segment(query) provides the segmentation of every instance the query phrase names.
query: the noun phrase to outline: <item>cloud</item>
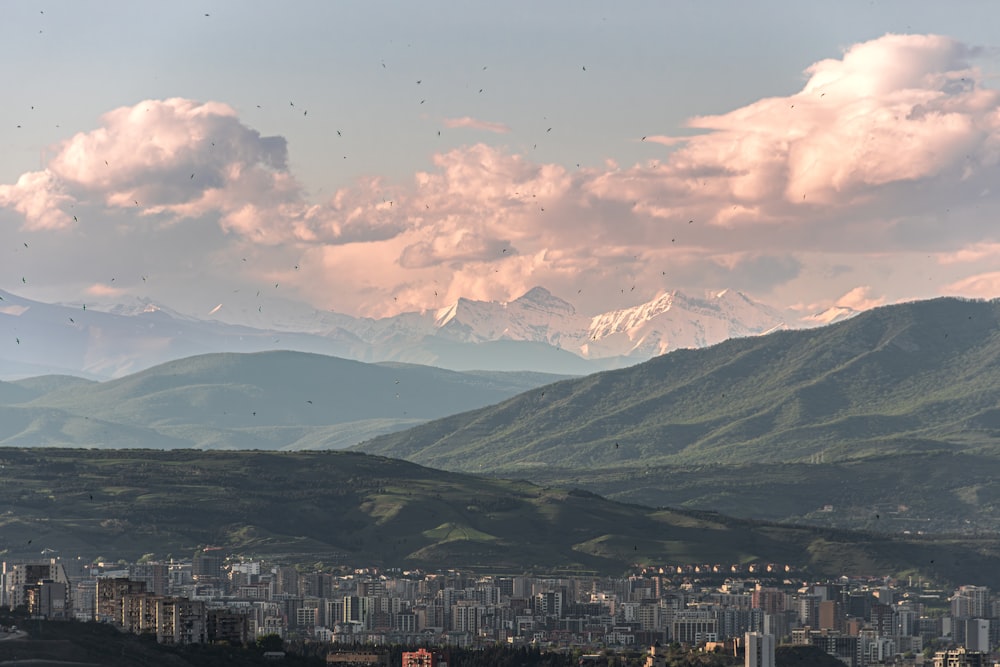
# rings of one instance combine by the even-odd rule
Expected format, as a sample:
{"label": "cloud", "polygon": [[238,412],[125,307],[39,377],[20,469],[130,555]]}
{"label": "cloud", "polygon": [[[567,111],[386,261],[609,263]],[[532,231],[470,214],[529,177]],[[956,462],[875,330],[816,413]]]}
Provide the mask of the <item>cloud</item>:
{"label": "cloud", "polygon": [[73,224],[73,219],[63,208],[72,202],[73,198],[62,191],[62,186],[50,170],[22,174],[14,185],[0,185],[0,207],[11,207],[22,215],[25,221],[23,227],[28,230],[54,230],[67,228]]}
{"label": "cloud", "polygon": [[958,265],[968,264],[984,260],[990,260],[995,261],[1000,258],[1000,242],[980,242],[968,246],[954,252],[942,254],[938,258],[938,262],[945,265],[960,264]]}
{"label": "cloud", "polygon": [[[644,137],[660,158],[622,167],[610,156],[601,167],[567,168],[485,143],[454,146],[432,156],[431,167],[398,184],[372,176],[332,185],[327,201],[310,201],[290,169],[285,139],[260,135],[225,104],[178,99],[152,100],[108,112],[97,127],[60,144],[46,167],[0,187],[0,212],[17,218],[25,231],[112,246],[92,249],[96,257],[113,257],[123,233],[155,249],[174,248],[171,261],[189,276],[208,275],[230,290],[240,280],[270,281],[319,307],[373,315],[440,306],[459,296],[507,300],[538,284],[573,299],[583,313],[626,306],[634,284],[636,297],[675,287],[738,288],[781,295],[788,302],[868,307],[911,294],[916,281],[904,277],[918,259],[941,269],[941,276],[922,277],[928,291],[944,286],[983,292],[995,287],[986,268],[967,280],[957,273],[966,261],[990,262],[1000,241],[992,221],[1000,210],[994,186],[1000,163],[1000,91],[984,86],[974,50],[950,38],[933,35],[885,35],[807,67],[802,89],[787,96],[763,98],[727,113],[690,118],[684,138],[671,129]],[[465,117],[444,119],[444,125],[507,133],[507,125]],[[206,310],[228,299],[228,294],[204,294]],[[149,250],[145,262],[166,262]],[[838,270],[809,270],[812,262]],[[108,277],[88,275],[85,286]],[[892,292],[879,281],[896,281]],[[133,275],[144,271],[137,258]]]}
{"label": "cloud", "polygon": [[945,286],[945,293],[955,295],[977,298],[996,298],[1000,293],[1000,272],[993,271],[973,275],[954,282]]}
{"label": "cloud", "polygon": [[[689,137],[663,160],[601,175],[589,187],[595,197],[644,202],[650,214],[666,219],[683,212],[717,226],[730,227],[786,223],[823,226],[846,214],[871,219],[877,232],[899,223],[891,216],[918,212],[953,201],[956,205],[989,181],[988,171],[997,164],[1000,141],[999,91],[981,87],[981,74],[964,61],[970,50],[945,36],[888,36],[849,48],[841,60],[826,60],[807,69],[809,79],[801,91],[786,97],[763,99],[725,114],[692,118],[687,125],[705,133]],[[663,137],[669,146],[681,143],[675,137]]]}
{"label": "cloud", "polygon": [[27,230],[64,229],[78,222],[68,211],[72,206],[97,205],[108,211],[129,211],[139,218],[155,218],[168,221],[215,216],[222,229],[267,244],[294,242],[349,243],[380,238],[397,233],[403,224],[377,204],[352,202],[350,194],[338,193],[328,205],[306,203],[300,184],[287,170],[287,145],[283,137],[267,137],[241,123],[234,109],[225,104],[173,98],[165,100],[148,100],[103,114],[100,128],[77,134],[59,146],[45,170],[22,175],[14,186],[0,186],[0,206],[11,207],[23,214]]}
{"label": "cloud", "polygon": [[454,118],[448,118],[444,119],[443,124],[446,128],[465,128],[481,130],[501,134],[509,133],[512,129],[507,125],[502,123],[479,120],[468,116]]}
{"label": "cloud", "polygon": [[866,285],[856,287],[840,297],[835,302],[834,306],[860,311],[883,305],[886,301],[884,297],[872,295],[873,287]]}
{"label": "cloud", "polygon": [[88,296],[104,298],[105,297],[121,297],[127,294],[127,290],[109,285],[105,284],[95,283],[86,288],[85,292]]}
{"label": "cloud", "polygon": [[652,143],[667,146],[673,146],[682,144],[689,140],[691,137],[658,135],[649,135],[641,138],[641,142]]}

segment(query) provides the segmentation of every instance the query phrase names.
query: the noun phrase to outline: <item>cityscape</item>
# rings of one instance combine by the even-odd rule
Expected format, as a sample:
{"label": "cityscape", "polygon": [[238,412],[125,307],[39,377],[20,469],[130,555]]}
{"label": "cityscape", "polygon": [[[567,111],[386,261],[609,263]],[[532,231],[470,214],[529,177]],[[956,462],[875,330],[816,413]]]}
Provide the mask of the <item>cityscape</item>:
{"label": "cityscape", "polygon": [[231,555],[219,548],[203,548],[189,559],[162,561],[149,557],[133,563],[55,559],[3,563],[2,606],[26,612],[28,619],[108,624],[126,633],[154,636],[159,644],[252,644],[266,638],[283,642],[305,641],[324,645],[327,663],[388,665],[390,646],[410,647],[436,666],[449,649],[530,648],[571,657],[581,664],[626,664],[638,654],[656,666],[668,648],[721,655],[754,667],[774,666],[775,646],[813,646],[850,667],[925,665],[959,667],[997,664],[1000,641],[1000,598],[985,586],[970,584],[940,589],[920,580],[846,576],[823,582],[802,581],[791,566],[766,565],[758,567],[693,565],[644,568],[621,577],[524,575],[366,568],[309,569]]}
{"label": "cityscape", "polygon": [[1000,4],[889,0],[709,2],[424,2],[7,0],[0,12],[0,410],[0,667],[1000,667],[1000,49]]}

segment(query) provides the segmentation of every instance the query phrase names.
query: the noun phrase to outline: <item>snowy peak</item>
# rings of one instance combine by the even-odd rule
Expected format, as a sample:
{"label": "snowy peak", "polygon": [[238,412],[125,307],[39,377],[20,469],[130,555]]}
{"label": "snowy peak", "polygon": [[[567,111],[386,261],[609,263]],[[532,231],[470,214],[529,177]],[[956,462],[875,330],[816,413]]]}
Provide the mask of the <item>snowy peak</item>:
{"label": "snowy peak", "polygon": [[573,306],[540,287],[536,287],[515,300],[508,302],[488,301],[477,301],[460,298],[452,305],[435,312],[435,325],[438,334],[452,340],[464,342],[482,342],[504,340],[542,342],[559,346],[558,342],[567,331],[579,330],[584,320],[578,317]]}
{"label": "snowy peak", "polygon": [[613,311],[593,317],[589,325],[588,339],[580,349],[582,355],[589,358],[612,356],[655,356],[674,349],[702,347],[735,337],[762,334],[785,326],[785,319],[780,312],[753,301],[738,291],[724,290],[717,292],[708,292],[700,297],[690,296],[677,291],[662,293],[649,302],[630,308]]}
{"label": "snowy peak", "polygon": [[576,314],[574,306],[568,302],[552,294],[544,288],[540,287],[535,287],[530,290],[510,303],[510,305],[520,308],[533,309],[549,313],[558,314],[565,316],[571,316]]}

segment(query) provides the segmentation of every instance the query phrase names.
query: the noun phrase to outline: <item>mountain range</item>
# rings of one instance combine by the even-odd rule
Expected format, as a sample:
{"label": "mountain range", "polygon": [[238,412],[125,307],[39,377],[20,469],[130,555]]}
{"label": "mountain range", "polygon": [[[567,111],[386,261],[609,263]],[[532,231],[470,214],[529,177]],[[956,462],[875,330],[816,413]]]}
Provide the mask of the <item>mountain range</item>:
{"label": "mountain range", "polygon": [[710,509],[737,516],[894,532],[978,532],[1000,530],[1000,484],[1000,303],[946,298],[876,308],[827,327],[730,340],[701,350],[678,350],[632,367],[566,380],[529,391],[496,405],[434,421],[357,445],[358,450],[405,459],[443,469],[522,478],[541,483],[581,488],[613,498],[650,505]]}
{"label": "mountain range", "polygon": [[1000,303],[944,298],[877,308],[840,323],[810,330],[780,331],[763,336],[734,339],[704,349],[675,351],[635,366],[567,380],[533,390],[493,406],[439,420],[361,445],[361,450],[451,470],[508,472],[539,466],[585,468],[618,466],[640,462],[645,465],[778,463],[845,460],[896,452],[971,451],[1000,456]]}
{"label": "mountain range", "polygon": [[[274,304],[280,316],[266,315],[256,309],[213,310],[214,319],[191,317],[146,300],[100,304],[43,304],[0,290],[0,380],[50,374],[66,374],[98,379],[119,377],[175,359],[214,352],[251,352],[286,349],[372,362],[391,361],[429,365],[456,370],[532,370],[576,376],[631,365],[675,349],[703,347],[734,337],[757,335],[784,328],[810,327],[823,320],[810,320],[763,305],[732,289],[692,297],[677,291],[663,293],[647,303],[590,317],[577,313],[573,305],[538,286],[511,302],[477,301],[461,298],[446,308],[382,318],[359,318],[281,302]],[[838,311],[834,317],[849,315]]]}
{"label": "mountain range", "polygon": [[[925,530],[970,532],[1000,529],[1000,498],[997,406],[1000,402],[998,303],[940,299],[875,309],[827,327],[734,339],[704,349],[675,351],[634,366],[576,378],[536,373],[461,372],[392,363],[373,364],[292,351],[198,355],[101,383],[69,376],[45,376],[0,383],[0,444],[10,446],[236,449],[336,449],[350,446],[445,469],[522,478],[542,484],[581,488],[623,501],[721,511],[737,516],[880,531]],[[930,503],[920,480],[932,480],[937,492]]]}

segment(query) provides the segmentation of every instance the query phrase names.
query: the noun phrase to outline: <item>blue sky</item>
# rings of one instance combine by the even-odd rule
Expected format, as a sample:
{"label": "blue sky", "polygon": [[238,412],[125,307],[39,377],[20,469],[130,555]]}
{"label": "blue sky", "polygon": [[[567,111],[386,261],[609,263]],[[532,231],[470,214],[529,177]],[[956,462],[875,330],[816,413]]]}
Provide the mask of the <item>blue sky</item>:
{"label": "blue sky", "polygon": [[[250,292],[345,312],[378,315],[444,305],[458,297],[506,300],[540,283],[589,313],[633,305],[662,291],[736,288],[773,305],[817,312],[836,303],[857,308],[942,294],[994,296],[999,289],[995,185],[996,91],[998,6],[988,3],[879,2],[627,3],[298,2],[292,5],[258,2],[6,2],[0,27],[0,70],[6,83],[0,117],[0,287],[42,300],[72,301],[148,297],[195,314],[253,311]],[[827,60],[845,83],[835,97],[802,97],[812,66]],[[797,162],[813,153],[835,164],[811,170]],[[914,126],[899,130],[899,109]]]}

